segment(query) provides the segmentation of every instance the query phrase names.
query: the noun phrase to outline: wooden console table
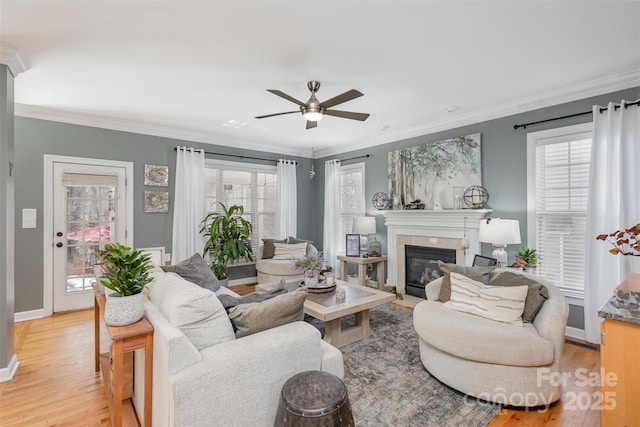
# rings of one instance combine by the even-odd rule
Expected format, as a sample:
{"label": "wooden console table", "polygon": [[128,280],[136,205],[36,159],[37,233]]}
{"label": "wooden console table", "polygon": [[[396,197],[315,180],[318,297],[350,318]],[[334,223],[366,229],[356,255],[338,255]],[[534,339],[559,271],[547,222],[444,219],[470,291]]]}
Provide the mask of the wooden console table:
{"label": "wooden console table", "polygon": [[144,426],[151,426],[152,410],[153,343],[153,327],[145,317],[132,325],[116,327],[105,325],[114,347],[113,355],[106,354],[101,357],[100,350],[100,321],[103,316],[106,298],[94,288],[95,302],[94,306],[95,340],[95,372],[100,371],[102,364],[102,375],[110,411],[111,422],[114,427],[119,427],[123,425],[123,406],[126,411],[133,411],[130,400],[123,404],[124,360],[124,354],[140,349],[145,351],[144,411]]}
{"label": "wooden console table", "polygon": [[387,256],[372,257],[372,256],[365,258],[361,257],[338,255],[337,257],[341,264],[341,279],[348,282],[347,271],[347,263],[358,264],[358,284],[362,286],[366,286],[366,266],[369,264],[377,265],[377,278],[376,288],[380,290],[384,289],[385,271],[384,263],[387,259]]}

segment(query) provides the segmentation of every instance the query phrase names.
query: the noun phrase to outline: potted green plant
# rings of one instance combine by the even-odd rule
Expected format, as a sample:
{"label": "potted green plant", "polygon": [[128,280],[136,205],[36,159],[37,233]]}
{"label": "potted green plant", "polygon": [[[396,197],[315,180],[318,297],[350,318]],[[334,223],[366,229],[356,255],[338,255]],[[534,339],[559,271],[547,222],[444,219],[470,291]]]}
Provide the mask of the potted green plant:
{"label": "potted green plant", "polygon": [[524,248],[515,255],[516,259],[514,266],[516,267],[520,267],[524,270],[532,269],[536,268],[537,264],[537,250],[532,248]]}
{"label": "potted green plant", "polygon": [[99,283],[114,292],[106,295],[106,302],[104,316],[105,323],[112,326],[122,326],[137,322],[144,316],[144,308],[141,290],[153,279],[149,276],[150,262],[150,255],[130,248],[119,243],[113,244],[104,244],[104,254],[103,279]]}
{"label": "potted green plant", "polygon": [[305,286],[310,287],[318,286],[318,276],[324,265],[323,256],[321,252],[314,254],[307,254],[303,257],[299,259],[294,263],[294,267],[298,270],[304,272],[304,278]]}
{"label": "potted green plant", "polygon": [[212,270],[219,280],[228,279],[228,266],[244,258],[253,262],[253,253],[251,244],[252,224],[241,216],[244,214],[244,207],[239,205],[232,205],[227,208],[223,203],[219,203],[223,212],[212,212],[206,215],[201,224],[200,233],[206,237],[204,253],[209,253]]}

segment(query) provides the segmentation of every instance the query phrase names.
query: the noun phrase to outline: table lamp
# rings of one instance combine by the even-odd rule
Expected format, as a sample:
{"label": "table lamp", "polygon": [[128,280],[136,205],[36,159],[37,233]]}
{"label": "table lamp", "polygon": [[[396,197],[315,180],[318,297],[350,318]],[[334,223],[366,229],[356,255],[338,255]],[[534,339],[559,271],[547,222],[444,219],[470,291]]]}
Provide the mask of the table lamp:
{"label": "table lamp", "polygon": [[494,249],[492,253],[492,257],[497,259],[497,267],[507,267],[507,253],[505,249],[508,244],[521,244],[519,220],[512,220],[496,218],[487,218],[480,221],[479,236],[479,241],[492,244]]}
{"label": "table lamp", "polygon": [[363,254],[368,252],[368,234],[376,234],[376,224],[375,217],[354,217],[352,232],[356,234],[360,234],[360,253]]}

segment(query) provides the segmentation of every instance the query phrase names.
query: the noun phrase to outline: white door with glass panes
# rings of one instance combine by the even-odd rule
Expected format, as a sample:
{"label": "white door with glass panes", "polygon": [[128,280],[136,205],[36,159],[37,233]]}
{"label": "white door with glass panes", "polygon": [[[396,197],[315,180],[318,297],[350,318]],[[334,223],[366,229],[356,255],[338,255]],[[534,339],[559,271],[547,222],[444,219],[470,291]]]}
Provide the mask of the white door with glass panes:
{"label": "white door with glass panes", "polygon": [[53,210],[52,223],[52,246],[53,312],[82,309],[93,306],[93,290],[92,285],[96,280],[93,267],[98,259],[98,252],[109,242],[126,242],[126,214],[127,210],[125,192],[127,177],[127,167],[105,166],[60,161],[53,162],[52,173]]}

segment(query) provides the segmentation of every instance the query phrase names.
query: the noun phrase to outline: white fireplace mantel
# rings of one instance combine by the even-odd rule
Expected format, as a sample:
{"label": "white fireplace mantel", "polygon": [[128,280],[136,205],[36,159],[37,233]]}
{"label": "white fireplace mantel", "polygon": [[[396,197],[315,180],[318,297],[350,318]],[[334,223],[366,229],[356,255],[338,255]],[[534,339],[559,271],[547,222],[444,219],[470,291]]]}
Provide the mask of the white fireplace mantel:
{"label": "white fireplace mantel", "polygon": [[[455,249],[464,257],[456,262],[471,265],[475,254],[480,254],[480,243],[478,239],[480,219],[491,213],[492,209],[462,209],[460,210],[393,210],[383,211],[387,228],[387,246],[388,268],[387,283],[392,286],[396,286],[399,293],[405,293],[404,274],[404,245],[409,241],[415,242],[420,241],[425,242],[424,246],[444,246]],[[440,245],[438,239],[446,240],[446,245]],[[451,241],[455,242],[452,248]]]}

